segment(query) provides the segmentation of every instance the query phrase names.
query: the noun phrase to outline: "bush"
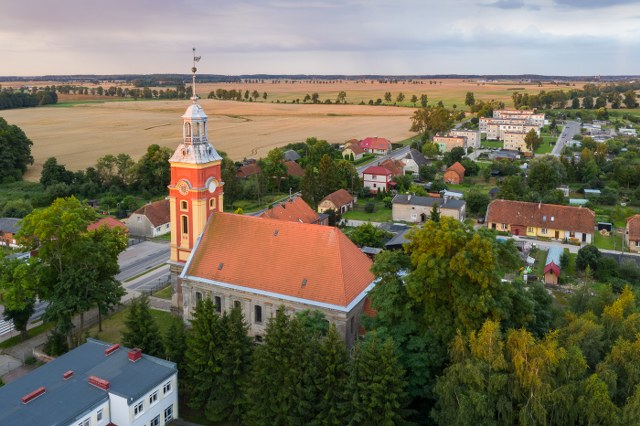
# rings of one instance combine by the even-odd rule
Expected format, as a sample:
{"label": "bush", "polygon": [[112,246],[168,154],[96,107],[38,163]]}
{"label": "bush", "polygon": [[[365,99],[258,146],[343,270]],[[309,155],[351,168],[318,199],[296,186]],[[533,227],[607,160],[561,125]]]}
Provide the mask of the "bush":
{"label": "bush", "polygon": [[576,261],[576,266],[579,270],[584,271],[588,265],[592,271],[597,270],[598,262],[601,256],[601,254],[597,247],[591,244],[579,249]]}
{"label": "bush", "polygon": [[66,339],[66,335],[54,329],[49,336],[45,344],[43,349],[46,354],[52,356],[56,357],[65,353],[69,350]]}
{"label": "bush", "polygon": [[366,213],[373,213],[375,210],[375,202],[370,201],[368,202],[367,202],[364,209]]}

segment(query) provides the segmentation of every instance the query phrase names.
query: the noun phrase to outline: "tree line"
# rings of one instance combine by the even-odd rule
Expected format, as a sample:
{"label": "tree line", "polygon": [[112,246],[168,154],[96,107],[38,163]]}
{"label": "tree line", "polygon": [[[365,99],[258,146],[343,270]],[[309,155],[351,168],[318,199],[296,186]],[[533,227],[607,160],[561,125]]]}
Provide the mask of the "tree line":
{"label": "tree line", "polygon": [[329,323],[319,311],[302,311],[290,317],[282,306],[268,322],[263,342],[257,346],[247,334],[248,326],[239,307],[220,313],[210,298],[198,302],[188,329],[179,319],[170,325],[163,338],[149,313],[148,302],[144,299],[134,302],[126,322],[127,328],[123,341],[126,346],[142,348],[144,352],[164,357],[178,364],[183,398],[190,409],[203,414],[209,421],[251,425],[293,424],[332,425],[401,425],[408,412],[405,407],[409,401],[406,391],[405,373],[392,340],[381,338],[372,332],[349,352],[334,325]]}
{"label": "tree line", "polygon": [[600,85],[592,84],[585,84],[583,89],[560,90],[546,91],[542,90],[537,94],[532,94],[516,92],[512,93],[512,99],[516,108],[528,108],[532,109],[543,108],[550,109],[555,108],[562,109],[568,107],[572,109],[595,109],[606,108],[609,106],[613,109],[618,109],[624,106],[626,108],[635,108],[638,106],[636,90],[640,90],[640,83],[634,82],[632,83],[612,83]]}
{"label": "tree line", "polygon": [[48,90],[38,90],[30,92],[18,91],[9,88],[0,90],[0,110],[31,107],[53,104],[57,104],[58,98],[56,92]]}
{"label": "tree line", "polygon": [[26,135],[18,126],[8,124],[6,120],[0,117],[0,183],[9,183],[21,180],[29,165],[33,164],[33,158],[31,154],[32,141]]}

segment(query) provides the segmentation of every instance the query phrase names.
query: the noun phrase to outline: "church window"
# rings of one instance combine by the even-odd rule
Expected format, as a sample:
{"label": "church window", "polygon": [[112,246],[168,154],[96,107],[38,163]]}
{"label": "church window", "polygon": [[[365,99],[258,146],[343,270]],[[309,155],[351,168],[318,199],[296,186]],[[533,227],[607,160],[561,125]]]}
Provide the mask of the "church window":
{"label": "church window", "polygon": [[209,201],[209,208],[211,209],[215,209],[216,205],[216,202],[215,198],[210,198]]}
{"label": "church window", "polygon": [[222,300],[220,296],[215,296],[214,299],[216,312],[221,313],[222,307]]}
{"label": "church window", "polygon": [[237,308],[241,308],[241,302],[237,300],[235,301],[234,302],[234,307]]}
{"label": "church window", "polygon": [[185,211],[188,210],[188,204],[186,200],[183,200],[180,202],[181,210]]}
{"label": "church window", "polygon": [[196,302],[198,302],[202,301],[203,297],[201,292],[196,292]]}
{"label": "church window", "polygon": [[188,217],[184,215],[182,217],[182,233],[184,234],[188,234],[189,230],[188,223]]}
{"label": "church window", "polygon": [[259,305],[255,305],[254,308],[254,319],[255,323],[262,323],[262,307]]}

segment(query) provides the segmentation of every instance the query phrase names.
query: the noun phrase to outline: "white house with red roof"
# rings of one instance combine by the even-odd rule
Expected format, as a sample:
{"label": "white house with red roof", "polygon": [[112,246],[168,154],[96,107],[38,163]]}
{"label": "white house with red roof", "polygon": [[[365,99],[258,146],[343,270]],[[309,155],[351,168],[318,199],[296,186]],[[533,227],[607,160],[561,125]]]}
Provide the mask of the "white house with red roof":
{"label": "white house with red roof", "polygon": [[362,176],[364,189],[365,187],[374,193],[382,191],[389,191],[391,185],[393,174],[389,169],[381,166],[371,166],[364,170]]}
{"label": "white house with red roof", "polygon": [[369,137],[359,141],[359,147],[365,150],[366,152],[377,155],[386,155],[390,153],[392,148],[392,144],[388,139],[376,137]]}

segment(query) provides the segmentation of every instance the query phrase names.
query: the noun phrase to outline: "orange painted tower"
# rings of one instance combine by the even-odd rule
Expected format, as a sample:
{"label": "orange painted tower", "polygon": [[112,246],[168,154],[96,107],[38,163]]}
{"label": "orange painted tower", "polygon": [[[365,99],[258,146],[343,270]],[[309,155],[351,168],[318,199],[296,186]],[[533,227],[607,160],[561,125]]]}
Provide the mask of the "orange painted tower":
{"label": "orange painted tower", "polygon": [[171,229],[171,245],[170,262],[173,291],[172,306],[181,310],[182,302],[182,294],[179,276],[189,256],[211,213],[215,211],[223,211],[223,183],[221,177],[221,166],[222,158],[208,140],[208,118],[201,106],[197,102],[195,79],[196,68],[195,63],[201,58],[195,56],[195,48],[194,55],[192,90],[192,102],[182,117],[182,141],[170,159],[171,179],[169,190]]}

